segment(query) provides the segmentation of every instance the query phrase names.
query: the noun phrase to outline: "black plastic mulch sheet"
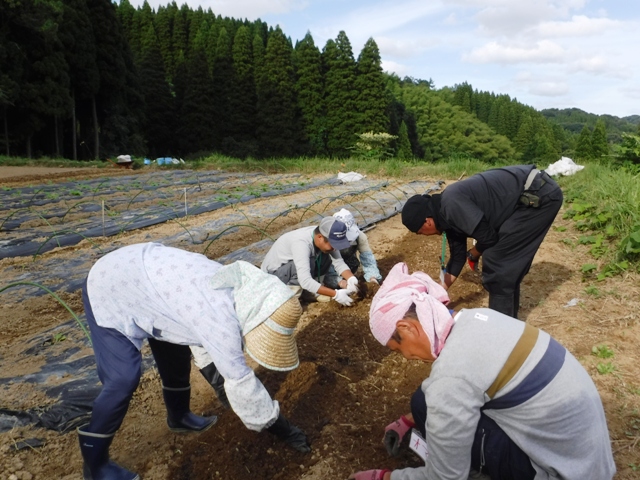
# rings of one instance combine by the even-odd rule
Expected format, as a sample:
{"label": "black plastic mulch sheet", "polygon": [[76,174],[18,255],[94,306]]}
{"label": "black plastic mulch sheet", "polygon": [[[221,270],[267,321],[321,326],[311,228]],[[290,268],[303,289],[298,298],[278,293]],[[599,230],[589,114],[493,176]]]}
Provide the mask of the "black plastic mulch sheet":
{"label": "black plastic mulch sheet", "polygon": [[[44,360],[44,364],[35,372],[17,377],[0,378],[0,392],[10,392],[13,384],[26,384],[35,390],[43,393],[52,400],[48,405],[27,410],[16,410],[0,405],[0,433],[8,431],[15,427],[29,424],[61,432],[66,432],[89,421],[93,402],[101,390],[101,386],[95,366],[95,361],[88,338],[82,333],[75,320],[70,320],[47,331],[37,334],[26,342],[25,348],[16,359],[10,359],[14,364],[32,360],[34,356]],[[143,371],[153,365],[153,359],[146,355],[143,359]]]}
{"label": "black plastic mulch sheet", "polygon": [[[267,198],[325,186],[340,185],[340,181],[333,177],[305,181],[300,175],[262,176],[251,174],[239,177],[228,174],[202,175],[193,180],[194,173],[190,172],[191,177],[163,177],[164,182],[172,182],[165,188],[153,181],[155,173],[142,182],[140,175],[133,177],[119,177],[111,182],[117,182],[118,195],[112,196],[114,189],[106,189],[104,180],[92,189],[98,181],[74,182],[71,187],[65,184],[10,190],[18,198],[12,200],[6,190],[0,190],[0,205],[7,209],[6,216],[0,219],[0,259],[41,254],[56,248],[74,245],[88,238],[110,236],[155,225],[190,215],[196,215],[262,197]],[[44,190],[53,189],[60,191],[69,191],[77,193],[78,197],[56,197],[54,207],[47,208],[47,203],[54,204],[52,197],[56,192]],[[64,221],[78,213],[89,214],[87,218]],[[135,203],[154,201],[158,203],[135,209]],[[38,223],[40,227],[20,228],[25,222]],[[46,196],[38,204],[34,203],[38,196]]]}
{"label": "black plastic mulch sheet", "polygon": [[[57,431],[66,432],[88,421],[93,403],[101,388],[95,367],[95,362],[88,340],[73,319],[48,331],[37,334],[26,342],[24,349],[17,359],[0,358],[3,364],[18,363],[34,356],[40,356],[46,360],[37,372],[12,378],[0,376],[0,390],[9,389],[15,384],[28,384],[34,389],[42,392],[53,401],[45,406],[24,411],[7,408],[0,404],[0,433],[18,426],[30,424]],[[315,224],[323,215],[330,215],[344,206],[351,211],[361,229],[369,227],[400,212],[407,198],[416,193],[439,189],[439,185],[422,182],[413,182],[388,188],[388,183],[362,184],[357,187],[335,191],[329,209],[298,223],[295,228]],[[33,272],[12,272],[11,281],[31,281],[45,284],[53,291],[75,291],[80,288],[91,266],[100,256],[121,246],[117,241],[101,252],[78,252],[78,257],[62,262],[56,258],[43,261]],[[163,239],[152,239],[165,244],[179,247],[186,242],[194,242],[195,238],[207,238],[213,232],[219,232],[239,221],[241,215],[232,213],[227,217],[203,225],[186,233]],[[273,242],[268,238],[241,248],[216,260],[224,265],[240,259],[258,266]],[[268,211],[275,207],[256,205],[255,209],[265,208],[254,213],[275,218],[282,215],[300,214],[305,209],[313,211],[314,205],[327,198],[325,194],[322,198],[309,199],[304,203],[276,211]],[[35,287],[14,287],[22,297],[47,293]],[[143,357],[143,369],[154,365],[149,354]],[[366,198],[352,203],[348,199],[355,192]],[[54,341],[62,336],[64,340]]]}
{"label": "black plastic mulch sheet", "polygon": [[[282,216],[292,217],[297,224],[296,228],[317,222],[325,215],[329,215],[343,207],[350,209],[359,225],[370,225],[399,211],[407,198],[416,192],[423,190],[427,184],[421,183],[391,186],[386,182],[357,182],[350,185],[324,186],[316,191],[304,191],[281,198],[275,197],[251,205],[245,213],[233,208],[218,219],[200,224],[174,236],[159,238],[149,234],[145,240],[159,242],[171,246],[187,248],[197,245],[201,245],[197,251],[204,254],[215,240],[235,232],[253,222],[274,225],[272,221]],[[0,267],[0,277],[5,285],[17,282],[36,282],[54,291],[72,292],[78,289],[93,263],[102,256],[125,244],[116,239],[109,244],[96,248],[78,250],[73,258],[60,258],[44,256],[36,256],[32,264]],[[7,299],[16,302],[28,296],[46,294],[45,290],[32,286],[20,285],[2,293]],[[285,232],[268,227],[268,236],[275,238]],[[324,201],[329,202],[327,210],[321,210],[319,204]],[[364,200],[353,201],[356,197]]]}

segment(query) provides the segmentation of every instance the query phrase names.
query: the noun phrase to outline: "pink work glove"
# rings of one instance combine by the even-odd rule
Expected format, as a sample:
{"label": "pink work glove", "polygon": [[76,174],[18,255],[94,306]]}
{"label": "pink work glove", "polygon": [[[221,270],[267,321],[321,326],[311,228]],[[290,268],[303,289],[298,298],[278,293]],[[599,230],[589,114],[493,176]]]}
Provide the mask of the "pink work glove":
{"label": "pink work glove", "polygon": [[384,480],[384,476],[386,472],[391,472],[391,470],[385,469],[383,470],[377,469],[373,470],[369,470],[365,471],[357,472],[349,476],[349,480]]}
{"label": "pink work glove", "polygon": [[386,427],[383,442],[390,456],[397,456],[401,442],[409,430],[415,426],[415,423],[409,420],[403,415],[397,420]]}

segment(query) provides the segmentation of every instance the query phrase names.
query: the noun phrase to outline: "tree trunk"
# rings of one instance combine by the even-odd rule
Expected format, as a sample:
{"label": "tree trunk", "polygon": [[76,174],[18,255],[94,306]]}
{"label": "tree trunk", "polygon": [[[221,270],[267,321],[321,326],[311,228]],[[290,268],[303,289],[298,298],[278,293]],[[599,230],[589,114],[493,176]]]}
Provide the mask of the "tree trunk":
{"label": "tree trunk", "polygon": [[26,142],[27,158],[31,159],[32,158],[31,145],[32,134],[28,134]]}
{"label": "tree trunk", "polygon": [[58,118],[57,114],[55,115],[54,116],[54,126],[55,142],[55,146],[56,158],[60,158],[61,157],[60,150],[59,131],[58,124]]}
{"label": "tree trunk", "polygon": [[8,126],[7,117],[6,106],[3,110],[4,131],[4,135],[5,147],[6,155],[9,156],[10,154],[10,147],[9,143]]}
{"label": "tree trunk", "polygon": [[99,128],[97,114],[97,110],[95,96],[92,96],[92,112],[94,127],[94,156],[95,160],[99,160]]}
{"label": "tree trunk", "polygon": [[73,160],[77,160],[77,134],[76,115],[75,92],[76,91],[72,91],[72,156]]}

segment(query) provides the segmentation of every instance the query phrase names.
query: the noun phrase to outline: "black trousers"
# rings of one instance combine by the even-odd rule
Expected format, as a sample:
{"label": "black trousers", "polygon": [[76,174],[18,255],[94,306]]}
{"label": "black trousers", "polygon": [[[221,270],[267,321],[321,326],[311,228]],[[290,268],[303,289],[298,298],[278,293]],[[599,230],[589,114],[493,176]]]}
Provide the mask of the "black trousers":
{"label": "black trousers", "polygon": [[[357,254],[358,250],[357,245],[353,245],[345,249],[340,250],[341,255],[343,260],[353,274],[355,275],[360,265],[360,262]],[[324,277],[324,285],[333,289],[339,289],[339,283],[342,278],[336,271],[332,264]]]}
{"label": "black trousers", "polygon": [[[492,480],[533,480],[536,474],[528,456],[522,451],[494,421],[483,413],[476,429],[474,441],[471,452],[471,469],[489,475]],[[411,411],[417,428],[424,437],[426,433],[425,429],[428,409],[422,388],[418,388],[411,398]]]}
{"label": "black trousers", "polygon": [[499,232],[499,241],[493,246],[484,251],[482,257],[482,275],[484,288],[491,294],[498,295],[518,295],[520,284],[530,268],[535,255],[554,220],[562,204],[563,196],[561,189],[551,177],[543,173],[546,182],[536,193],[540,199],[539,204],[536,208],[518,204],[514,212],[501,226]]}

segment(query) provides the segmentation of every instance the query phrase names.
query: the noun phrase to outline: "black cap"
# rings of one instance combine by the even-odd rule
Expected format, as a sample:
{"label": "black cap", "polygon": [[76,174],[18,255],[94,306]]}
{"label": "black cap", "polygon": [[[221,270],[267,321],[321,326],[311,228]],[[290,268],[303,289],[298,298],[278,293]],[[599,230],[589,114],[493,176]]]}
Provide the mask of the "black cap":
{"label": "black cap", "polygon": [[415,195],[408,199],[403,208],[401,214],[402,218],[402,222],[411,232],[417,233],[424,224],[427,217],[435,218],[434,203],[431,196],[426,194],[424,195]]}

